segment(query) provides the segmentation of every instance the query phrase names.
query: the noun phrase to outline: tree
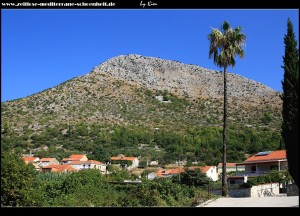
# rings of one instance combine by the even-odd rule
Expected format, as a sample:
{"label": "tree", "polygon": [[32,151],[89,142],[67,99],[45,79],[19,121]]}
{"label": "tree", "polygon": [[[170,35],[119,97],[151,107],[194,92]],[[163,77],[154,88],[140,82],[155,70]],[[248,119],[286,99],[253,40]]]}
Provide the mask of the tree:
{"label": "tree", "polygon": [[22,159],[15,153],[6,151],[2,151],[1,154],[1,206],[40,206],[42,202],[42,193],[37,189],[39,189],[36,176],[37,174],[34,168],[31,164],[26,165]]}
{"label": "tree", "polygon": [[[235,56],[237,55],[242,58],[244,57],[244,50],[241,48],[244,46],[246,37],[244,33],[241,32],[241,28],[240,26],[233,29],[227,21],[224,21],[221,27],[221,31],[215,28],[212,28],[212,32],[207,36],[210,42],[209,51],[209,58],[213,58],[215,64],[219,67],[224,68],[224,93],[223,116],[223,170],[226,170],[226,135],[227,105],[227,84],[226,71],[229,66],[235,67]],[[222,196],[227,196],[228,191],[227,190],[227,183],[226,172],[223,172],[222,177]]]}
{"label": "tree", "polygon": [[110,156],[107,150],[107,149],[102,146],[98,145],[97,144],[94,148],[94,150],[91,156],[92,156],[93,159],[99,160],[106,163],[107,162],[110,160]]}
{"label": "tree", "polygon": [[292,23],[290,19],[288,19],[287,28],[287,33],[284,38],[285,48],[285,54],[283,57],[284,67],[284,80],[282,81],[283,93],[282,98],[283,102],[282,117],[283,115],[282,130],[282,136],[286,147],[288,163],[289,171],[295,182],[299,187],[299,163],[298,159],[299,147],[299,51],[297,48],[297,43],[294,32]]}
{"label": "tree", "polygon": [[181,178],[181,183],[190,186],[201,186],[205,184],[208,184],[209,180],[209,179],[206,175],[206,174],[202,172],[198,169],[194,169],[194,170],[187,169],[186,172],[182,173]]}

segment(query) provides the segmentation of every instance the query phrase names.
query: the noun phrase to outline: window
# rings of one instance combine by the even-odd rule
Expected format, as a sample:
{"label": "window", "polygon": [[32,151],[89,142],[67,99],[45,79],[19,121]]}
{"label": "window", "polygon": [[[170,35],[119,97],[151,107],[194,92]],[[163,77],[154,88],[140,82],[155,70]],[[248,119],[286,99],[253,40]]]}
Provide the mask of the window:
{"label": "window", "polygon": [[251,166],[251,172],[254,173],[256,172],[256,166]]}

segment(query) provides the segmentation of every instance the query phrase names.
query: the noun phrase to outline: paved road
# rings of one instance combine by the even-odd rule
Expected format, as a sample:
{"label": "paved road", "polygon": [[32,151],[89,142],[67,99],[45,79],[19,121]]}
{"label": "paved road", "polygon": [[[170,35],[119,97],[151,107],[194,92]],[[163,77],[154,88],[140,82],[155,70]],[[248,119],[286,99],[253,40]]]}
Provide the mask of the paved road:
{"label": "paved road", "polygon": [[287,197],[265,197],[249,198],[251,197],[243,198],[219,198],[215,200],[210,200],[196,207],[299,207],[299,196],[289,196]]}

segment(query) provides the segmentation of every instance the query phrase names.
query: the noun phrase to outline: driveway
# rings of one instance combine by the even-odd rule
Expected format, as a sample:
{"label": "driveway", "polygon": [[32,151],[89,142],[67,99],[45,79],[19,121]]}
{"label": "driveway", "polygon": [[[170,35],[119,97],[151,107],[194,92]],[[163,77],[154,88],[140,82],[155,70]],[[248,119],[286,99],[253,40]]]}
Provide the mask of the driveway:
{"label": "driveway", "polygon": [[299,207],[299,196],[286,196],[284,197],[255,197],[249,198],[251,197],[243,198],[219,198],[215,200],[210,200],[196,207]]}

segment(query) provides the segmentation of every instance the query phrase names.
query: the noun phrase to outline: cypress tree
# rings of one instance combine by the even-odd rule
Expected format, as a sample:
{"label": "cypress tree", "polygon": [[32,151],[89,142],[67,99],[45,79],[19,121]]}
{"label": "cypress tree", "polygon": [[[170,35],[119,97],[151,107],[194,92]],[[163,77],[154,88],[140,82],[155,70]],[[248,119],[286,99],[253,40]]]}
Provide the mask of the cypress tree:
{"label": "cypress tree", "polygon": [[282,136],[286,147],[288,163],[289,171],[295,182],[299,187],[299,96],[299,51],[297,48],[297,43],[294,32],[292,23],[290,19],[288,19],[287,29],[287,33],[284,38],[285,49],[285,53],[283,57],[284,67],[283,65],[284,73],[284,80],[282,81],[283,93],[282,97],[283,103],[282,115],[283,119],[282,126]]}

